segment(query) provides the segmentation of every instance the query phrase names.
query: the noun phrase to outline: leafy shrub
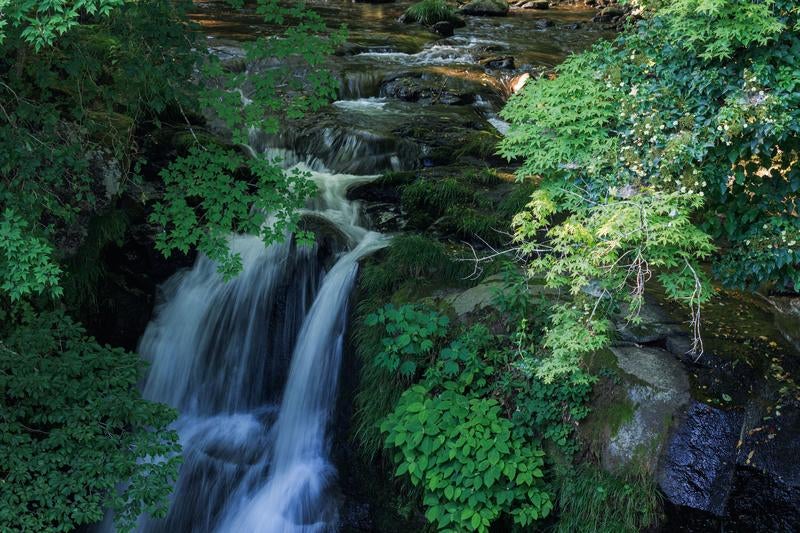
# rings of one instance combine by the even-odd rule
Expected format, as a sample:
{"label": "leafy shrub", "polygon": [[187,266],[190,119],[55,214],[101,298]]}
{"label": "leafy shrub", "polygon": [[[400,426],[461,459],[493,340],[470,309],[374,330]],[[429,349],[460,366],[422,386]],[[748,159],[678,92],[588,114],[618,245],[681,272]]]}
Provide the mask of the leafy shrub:
{"label": "leafy shrub", "polygon": [[426,311],[415,306],[406,305],[398,308],[389,304],[376,312],[367,316],[364,323],[369,327],[380,326],[388,336],[383,338],[383,349],[375,355],[374,363],[377,367],[382,368],[391,373],[398,372],[403,376],[412,376],[416,371],[419,359],[429,354],[434,347],[436,340],[444,336],[447,331],[449,320],[446,316],[440,316],[434,312]]}
{"label": "leafy shrub", "polygon": [[[166,256],[176,249],[185,253],[195,247],[217,262],[219,271],[228,280],[241,270],[241,258],[228,250],[227,238],[233,232],[260,233],[267,244],[284,238],[287,233],[296,230],[300,208],[313,189],[313,183],[301,173],[286,173],[262,159],[248,160],[236,152],[219,148],[205,149],[194,147],[186,157],[179,158],[161,172],[166,188],[162,199],[156,204],[149,221],[165,229],[156,238],[156,248]],[[254,185],[236,177],[236,172],[246,167],[253,173]],[[298,237],[302,242],[311,239],[309,232],[298,232]],[[284,206],[277,211],[273,209],[277,202]],[[270,215],[270,224],[265,224]]]}
{"label": "leafy shrub", "polygon": [[424,25],[432,25],[441,21],[449,21],[454,22],[458,20],[454,9],[445,0],[423,0],[414,4],[407,9],[405,13],[405,20],[409,22],[417,22]]}
{"label": "leafy shrub", "polygon": [[764,285],[779,292],[800,286],[800,219],[796,216],[800,190],[800,166],[797,161],[800,126],[800,94],[797,90],[800,71],[796,59],[800,38],[797,4],[791,1],[759,2],[681,0],[673,2],[644,2],[646,18],[619,36],[614,44],[602,43],[591,51],[572,57],[558,68],[556,79],[537,79],[510,100],[503,114],[513,125],[500,150],[507,158],[523,157],[520,178],[540,174],[549,185],[570,191],[558,201],[568,210],[580,204],[587,206],[613,196],[628,196],[638,192],[701,197],[681,215],[692,216],[692,224],[714,238],[721,251],[714,272],[726,285],[752,289]]}
{"label": "leafy shrub", "polygon": [[180,448],[177,433],[166,428],[177,415],[170,407],[142,400],[137,387],[144,365],[137,355],[101,346],[61,312],[38,315],[30,315],[8,336],[0,341],[0,405],[3,415],[0,424],[0,476],[3,480],[3,489],[0,493],[0,529],[7,531],[70,531],[80,525],[101,521],[107,505],[115,510],[118,530],[131,530],[141,512],[163,517],[166,513],[171,485],[177,475]]}
{"label": "leafy shrub", "polygon": [[48,242],[30,233],[28,223],[11,208],[5,208],[0,219],[0,291],[6,293],[12,302],[26,296],[40,294],[46,291],[55,296],[61,295],[62,290],[58,285],[61,271],[52,258],[53,250]]}
{"label": "leafy shrub", "polygon": [[503,513],[512,515],[516,523],[524,527],[549,514],[553,504],[543,485],[544,451],[533,447],[513,431],[513,424],[501,416],[501,408],[495,399],[470,398],[445,385],[445,390],[433,395],[424,385],[413,386],[403,394],[394,412],[390,414],[380,427],[386,434],[386,445],[396,449],[395,460],[399,465],[395,475],[408,475],[413,485],[422,485],[426,518],[442,530],[453,531],[473,530],[483,532]]}
{"label": "leafy shrub", "polygon": [[385,437],[385,446],[393,450],[397,476],[407,476],[414,485],[422,488],[426,517],[441,529],[457,531],[467,529],[484,531],[502,515],[510,516],[517,525],[526,526],[548,515],[552,507],[552,498],[546,490],[543,442],[548,439],[567,452],[575,449],[568,440],[576,422],[586,415],[585,403],[591,389],[589,380],[565,381],[555,385],[544,384],[516,365],[518,353],[501,338],[492,336],[484,325],[476,325],[438,352],[438,356],[430,361],[421,381],[404,392],[393,410],[382,422],[380,428]]}

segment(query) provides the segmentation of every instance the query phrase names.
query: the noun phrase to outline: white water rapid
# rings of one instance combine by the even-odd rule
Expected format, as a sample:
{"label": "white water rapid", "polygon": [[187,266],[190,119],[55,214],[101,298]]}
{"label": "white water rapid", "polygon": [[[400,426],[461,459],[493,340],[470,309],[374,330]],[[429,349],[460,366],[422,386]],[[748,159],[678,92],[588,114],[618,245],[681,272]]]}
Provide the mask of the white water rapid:
{"label": "white water rapid", "polygon": [[184,448],[184,461],[169,516],[163,520],[141,519],[141,532],[302,533],[335,531],[337,520],[336,470],[330,459],[329,418],[334,407],[346,325],[348,301],[355,279],[360,258],[386,245],[387,238],[360,226],[359,204],[346,200],[347,187],[376,177],[333,174],[316,164],[316,171],[302,164],[298,166],[317,183],[319,194],[304,214],[322,220],[338,237],[303,248],[289,242],[265,247],[257,236],[231,236],[231,248],[242,255],[244,271],[227,284],[216,272],[216,265],[202,256],[191,270],[176,275],[163,286],[162,302],[140,343],[140,353],[152,362],[143,393],[149,399],[165,402],[181,410],[176,426]]}

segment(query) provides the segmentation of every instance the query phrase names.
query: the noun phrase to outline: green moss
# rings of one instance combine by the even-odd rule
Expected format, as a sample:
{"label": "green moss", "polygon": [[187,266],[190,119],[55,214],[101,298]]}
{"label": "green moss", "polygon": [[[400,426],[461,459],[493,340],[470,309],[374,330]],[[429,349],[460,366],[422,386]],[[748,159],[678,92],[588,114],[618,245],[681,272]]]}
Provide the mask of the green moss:
{"label": "green moss", "polygon": [[441,216],[451,205],[471,205],[474,201],[474,192],[471,187],[464,184],[455,178],[449,177],[437,180],[431,179],[420,179],[404,187],[401,194],[401,203],[403,207],[409,214],[412,220],[416,220],[421,225],[427,225],[430,218]]}
{"label": "green moss", "polygon": [[389,172],[382,175],[375,183],[381,186],[397,186],[406,185],[413,182],[416,178],[416,172],[412,171],[397,171],[395,172]]}
{"label": "green moss", "polygon": [[[579,433],[588,444],[591,450],[598,454],[612,436],[616,435],[620,428],[627,422],[632,421],[635,411],[636,405],[631,401],[623,384],[623,372],[618,366],[616,357],[610,350],[604,349],[586,356],[583,363],[590,373],[598,376],[600,380],[595,384],[590,415],[580,423]],[[629,383],[632,377],[625,374],[624,379]]]}
{"label": "green moss", "polygon": [[493,212],[482,211],[467,207],[455,205],[446,210],[446,219],[443,225],[445,229],[462,238],[471,239],[476,237],[493,245],[500,245],[510,242],[510,220],[504,219]]}
{"label": "green moss", "polygon": [[113,243],[121,245],[129,224],[129,220],[124,211],[113,209],[104,213],[98,214],[89,221],[86,236],[77,252],[65,261],[65,274],[63,283],[65,300],[69,302],[74,308],[94,307],[97,303],[97,292],[106,271],[102,257],[103,250],[109,245]]}
{"label": "green moss", "polygon": [[467,135],[462,141],[460,147],[455,150],[454,153],[458,159],[466,157],[475,157],[485,160],[497,155],[497,146],[502,137],[495,133],[488,131],[475,131]]}

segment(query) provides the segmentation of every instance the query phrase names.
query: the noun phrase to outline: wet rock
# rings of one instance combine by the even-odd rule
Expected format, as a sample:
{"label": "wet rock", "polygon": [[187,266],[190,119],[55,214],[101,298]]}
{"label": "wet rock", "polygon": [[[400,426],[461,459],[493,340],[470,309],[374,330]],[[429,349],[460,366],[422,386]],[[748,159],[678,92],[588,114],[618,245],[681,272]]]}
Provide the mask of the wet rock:
{"label": "wet rock", "polygon": [[623,16],[625,12],[622,8],[615,6],[603,8],[592,20],[593,22],[602,23],[612,22],[616,19]]}
{"label": "wet rock", "polygon": [[693,402],[687,411],[684,421],[671,437],[657,477],[658,484],[666,497],[674,504],[708,512],[718,516],[723,516],[731,492],[737,457],[737,445],[744,416],[740,410],[724,410],[715,408],[703,403]]}
{"label": "wet rock", "polygon": [[561,29],[573,31],[581,29],[582,27],[581,23],[577,22],[573,22],[575,23],[570,23],[562,25]]}
{"label": "wet rock", "polygon": [[680,334],[685,332],[685,327],[680,324],[659,306],[658,302],[647,296],[639,314],[641,320],[640,324],[633,324],[625,319],[626,310],[625,309],[615,321],[615,325],[620,336],[624,340],[641,344],[646,344],[661,341],[674,334]]}
{"label": "wet rock", "polygon": [[473,16],[504,16],[508,14],[509,8],[508,3],[504,0],[472,0],[460,9],[461,14]]}
{"label": "wet rock", "polygon": [[546,10],[550,8],[550,4],[548,0],[536,0],[532,1],[526,2],[521,6],[524,9]]}
{"label": "wet rock", "polygon": [[552,20],[548,19],[538,19],[535,23],[535,27],[540,30],[543,30],[554,26],[554,22]]}
{"label": "wet rock", "polygon": [[668,352],[658,349],[628,346],[611,348],[623,377],[627,400],[633,408],[630,418],[622,422],[607,444],[602,456],[603,466],[609,470],[616,470],[634,463],[649,471],[655,471],[659,456],[665,443],[672,420],[681,407],[689,403],[689,383],[685,372],[677,361]]}
{"label": "wet rock", "polygon": [[515,62],[513,57],[509,56],[504,57],[495,57],[487,59],[481,61],[482,66],[489,70],[515,70]]}
{"label": "wet rock", "polygon": [[788,296],[775,296],[766,298],[771,305],[776,325],[779,330],[789,343],[800,353],[800,297],[796,296],[792,297]]}
{"label": "wet rock", "polygon": [[433,32],[438,34],[444,37],[449,37],[453,35],[455,27],[453,23],[449,21],[440,21],[436,23],[431,27]]}
{"label": "wet rock", "polygon": [[793,532],[800,531],[800,487],[796,484],[776,484],[775,479],[759,470],[751,468],[739,468],[736,473],[734,487],[731,493],[728,513],[730,518],[726,524],[728,531],[747,531],[751,533]]}
{"label": "wet rock", "polygon": [[[800,432],[800,405],[784,405],[764,416],[758,416],[746,423],[741,433],[743,441],[737,455],[737,470],[729,502],[728,515],[748,529],[766,531],[800,531]],[[758,407],[754,404],[748,411]]]}
{"label": "wet rock", "polygon": [[380,87],[379,92],[380,96],[399,99],[404,101],[428,104],[464,105],[473,103],[475,99],[475,94],[471,88],[455,79],[439,76],[433,76],[425,74],[406,74],[384,82]]}

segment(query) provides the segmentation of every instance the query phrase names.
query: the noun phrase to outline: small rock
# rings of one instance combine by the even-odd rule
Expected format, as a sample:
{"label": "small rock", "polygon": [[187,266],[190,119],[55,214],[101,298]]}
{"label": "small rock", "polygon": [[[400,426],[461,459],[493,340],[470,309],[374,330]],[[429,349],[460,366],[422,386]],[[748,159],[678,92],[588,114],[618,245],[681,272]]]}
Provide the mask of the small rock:
{"label": "small rock", "polygon": [[554,22],[552,20],[548,19],[538,19],[535,23],[536,28],[541,30],[554,26]]}
{"label": "small rock", "polygon": [[593,22],[597,22],[601,23],[612,22],[625,14],[624,10],[620,8],[615,6],[611,6],[603,9],[592,19]]}

